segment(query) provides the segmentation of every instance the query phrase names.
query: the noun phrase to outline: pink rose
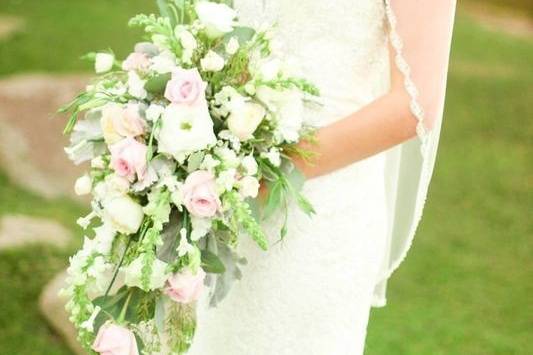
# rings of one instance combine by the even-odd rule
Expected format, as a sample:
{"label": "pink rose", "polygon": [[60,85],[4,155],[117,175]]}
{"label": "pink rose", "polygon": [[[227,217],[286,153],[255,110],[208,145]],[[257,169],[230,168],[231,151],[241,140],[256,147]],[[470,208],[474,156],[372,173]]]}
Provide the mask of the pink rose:
{"label": "pink rose", "polygon": [[173,103],[181,103],[191,105],[196,105],[194,104],[205,102],[205,92],[207,85],[202,79],[197,69],[191,69],[187,70],[180,68],[172,74],[172,79],[167,84],[165,92],[165,97]]}
{"label": "pink rose", "polygon": [[204,289],[204,281],[206,274],[200,267],[196,274],[192,274],[192,270],[188,269],[179,273],[175,274],[167,280],[168,285],[165,290],[165,294],[176,302],[183,303],[190,303],[198,300]]}
{"label": "pink rose", "polygon": [[183,186],[182,192],[184,204],[189,212],[196,217],[213,217],[220,208],[221,204],[219,197],[216,190],[215,178],[213,174],[207,171],[200,170],[192,173],[187,177]]}
{"label": "pink rose", "polygon": [[150,62],[148,56],[144,53],[132,52],[126,59],[123,63],[122,65],[122,69],[126,71],[134,70],[145,71],[149,68]]}
{"label": "pink rose", "polygon": [[103,355],[138,355],[139,353],[135,337],[132,331],[119,325],[108,323],[100,327],[96,338],[92,346],[93,350]]}
{"label": "pink rose", "polygon": [[120,135],[124,137],[135,137],[143,134],[145,129],[145,122],[140,115],[139,108],[139,104],[128,104],[125,109],[123,109],[120,115],[116,115],[112,117],[114,127],[116,132]]}
{"label": "pink rose", "polygon": [[129,181],[133,181],[136,175],[139,180],[144,179],[147,167],[146,157],[147,153],[147,146],[130,137],[128,137],[110,146],[109,148],[111,152],[111,164],[117,175],[127,178]]}

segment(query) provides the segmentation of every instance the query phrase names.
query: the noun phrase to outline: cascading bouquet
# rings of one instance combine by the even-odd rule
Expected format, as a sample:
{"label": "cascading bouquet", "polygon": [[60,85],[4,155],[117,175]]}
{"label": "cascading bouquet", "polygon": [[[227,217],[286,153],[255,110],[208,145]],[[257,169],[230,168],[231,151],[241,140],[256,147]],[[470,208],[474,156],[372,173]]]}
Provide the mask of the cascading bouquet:
{"label": "cascading bouquet", "polygon": [[[294,145],[301,139],[312,139],[313,131],[302,119],[304,104],[318,96],[318,90],[306,80],[292,76],[271,49],[271,29],[261,30],[239,25],[237,12],[227,4],[192,0],[158,1],[162,16],[137,15],[129,25],[143,28],[149,41],[136,44],[134,52],[120,63],[112,53],[92,53],[98,78],[61,111],[72,113],[64,132],[70,135],[71,145],[64,150],[75,163],[90,161],[90,171],[76,181],[77,194],[92,194],[92,212],[77,221],[84,229],[92,229],[91,237],[86,237],[82,248],[70,260],[68,285],[63,291],[69,298],[67,308],[79,333],[79,339],[88,351],[106,354],[184,354],[191,345],[195,327],[194,305],[204,291],[211,305],[216,305],[227,293],[233,281],[241,277],[240,265],[247,261],[235,251],[242,234],[251,237],[261,249],[268,249],[268,240],[261,227],[261,220],[275,215],[283,220],[280,239],[286,235],[287,204],[291,198],[309,215],[314,209],[299,192],[303,180],[290,162],[289,156],[309,154]],[[261,208],[257,208],[259,184],[268,185],[268,193]]]}

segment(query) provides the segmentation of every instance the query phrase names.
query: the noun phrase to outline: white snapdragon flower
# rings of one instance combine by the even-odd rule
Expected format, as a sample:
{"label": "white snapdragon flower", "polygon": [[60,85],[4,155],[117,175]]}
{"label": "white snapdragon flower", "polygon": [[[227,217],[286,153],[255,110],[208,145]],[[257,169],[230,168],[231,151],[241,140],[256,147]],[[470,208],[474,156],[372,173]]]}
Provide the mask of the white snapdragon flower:
{"label": "white snapdragon flower", "polygon": [[183,192],[182,194],[181,188],[179,188],[177,189],[171,193],[171,200],[174,205],[181,211],[183,207],[184,201]]}
{"label": "white snapdragon flower", "polygon": [[199,19],[205,28],[209,37],[213,38],[217,38],[222,36],[226,33],[233,31],[234,20],[237,18],[237,12],[233,9],[225,4],[220,4],[207,1],[201,1],[196,4],[195,9]]}
{"label": "white snapdragon flower", "polygon": [[152,103],[146,110],[145,112],[146,118],[149,122],[150,121],[154,122],[161,117],[165,110],[165,107],[161,105]]}
{"label": "white snapdragon flower", "polygon": [[260,104],[252,102],[246,102],[242,105],[234,108],[231,112],[227,122],[229,130],[242,141],[245,141],[253,138],[253,133],[256,131],[266,114],[265,108]]}
{"label": "white snapdragon flower", "polygon": [[[141,255],[131,262],[127,267],[123,268],[124,276],[125,274],[125,284],[130,287],[135,287],[142,288],[142,283],[141,279],[143,263],[143,256]],[[166,281],[171,274],[167,272],[168,264],[156,258],[152,265],[152,271],[150,280],[149,285],[150,290],[160,289],[160,288],[164,287]]]}
{"label": "white snapdragon flower", "polygon": [[258,170],[258,165],[254,157],[250,155],[243,158],[242,157],[241,164],[242,166],[245,170],[247,175],[253,175],[257,174]]}
{"label": "white snapdragon flower", "polygon": [[94,332],[94,323],[96,318],[99,314],[101,310],[101,306],[96,306],[93,311],[90,317],[85,321],[80,324],[80,328],[84,329],[92,333]]}
{"label": "white snapdragon flower", "polygon": [[201,59],[200,64],[203,71],[212,72],[217,72],[223,69],[225,65],[225,63],[224,58],[219,55],[215,52],[211,50],[205,55],[205,57]]}
{"label": "white snapdragon flower", "polygon": [[162,117],[162,124],[157,136],[159,144],[158,149],[159,152],[172,155],[178,162],[183,162],[187,155],[193,152],[204,149],[216,143],[216,137],[213,130],[213,123],[206,105],[184,106],[170,105],[166,109]]}
{"label": "white snapdragon flower", "polygon": [[92,182],[91,178],[87,175],[85,174],[76,180],[74,190],[75,188],[75,193],[79,196],[86,195],[90,193],[92,189]]}
{"label": "white snapdragon flower", "polygon": [[98,216],[97,215],[96,212],[92,211],[87,216],[78,218],[76,222],[82,229],[87,229],[93,219]]}
{"label": "white snapdragon flower", "polygon": [[302,129],[304,108],[303,105],[303,97],[301,92],[295,89],[278,91],[266,86],[262,86],[257,89],[257,98],[268,106],[270,110],[274,112],[277,120],[277,129],[284,140],[288,142],[294,142],[298,140],[299,136],[299,131]]}
{"label": "white snapdragon flower", "polygon": [[216,179],[216,183],[218,187],[221,191],[231,191],[233,188],[236,182],[236,169],[231,169],[225,170],[220,173]]}
{"label": "white snapdragon flower", "polygon": [[206,154],[201,164],[200,163],[200,168],[208,171],[213,172],[215,168],[219,165],[220,165],[220,161],[216,159],[215,160],[211,154]]}
{"label": "white snapdragon flower", "polygon": [[94,227],[95,235],[96,247],[96,251],[104,255],[108,255],[111,251],[113,242],[115,238],[116,232],[111,225],[105,223],[100,226],[95,228]]}
{"label": "white snapdragon flower", "polygon": [[240,163],[239,159],[234,150],[230,149],[226,147],[217,147],[214,151],[217,156],[221,159],[225,167],[230,168],[236,168],[239,164]]}
{"label": "white snapdragon flower", "polygon": [[194,247],[188,242],[187,237],[187,230],[183,227],[180,231],[180,241],[177,250],[179,257],[182,257],[194,251]]}
{"label": "white snapdragon flower", "polygon": [[240,46],[238,39],[236,37],[232,37],[228,42],[226,45],[225,49],[227,54],[232,55],[234,55],[239,50]]}
{"label": "white snapdragon flower", "polygon": [[210,219],[206,218],[201,218],[193,216],[191,218],[192,229],[191,236],[191,240],[193,241],[197,241],[207,235],[207,234],[211,229],[212,222]]}
{"label": "white snapdragon flower", "polygon": [[267,159],[270,163],[276,167],[279,167],[281,164],[281,156],[279,150],[275,148],[272,148],[267,152],[260,153],[262,157]]}
{"label": "white snapdragon flower", "polygon": [[115,59],[114,55],[109,53],[97,53],[95,59],[95,71],[97,74],[101,74],[110,71],[113,67]]}
{"label": "white snapdragon flower", "polygon": [[97,156],[91,160],[91,167],[95,169],[105,169],[105,163],[102,157],[101,156]]}
{"label": "white snapdragon flower", "polygon": [[146,98],[147,94],[147,92],[144,87],[146,82],[140,78],[138,74],[134,71],[130,71],[129,73],[128,71],[128,93],[132,96],[138,99],[142,99]]}
{"label": "white snapdragon flower", "polygon": [[194,36],[187,30],[182,26],[177,26],[175,30],[175,34],[183,48],[189,50],[193,50],[197,48],[198,44]]}
{"label": "white snapdragon flower", "polygon": [[254,177],[250,176],[246,176],[244,177],[238,181],[237,185],[239,190],[239,193],[245,198],[249,197],[254,198],[256,198],[258,194],[260,186],[259,181]]}
{"label": "white snapdragon flower", "polygon": [[141,225],[144,217],[144,213],[141,205],[136,202],[127,195],[107,198],[102,202],[103,208],[103,220],[110,225],[116,230],[125,234],[132,234],[137,232]]}

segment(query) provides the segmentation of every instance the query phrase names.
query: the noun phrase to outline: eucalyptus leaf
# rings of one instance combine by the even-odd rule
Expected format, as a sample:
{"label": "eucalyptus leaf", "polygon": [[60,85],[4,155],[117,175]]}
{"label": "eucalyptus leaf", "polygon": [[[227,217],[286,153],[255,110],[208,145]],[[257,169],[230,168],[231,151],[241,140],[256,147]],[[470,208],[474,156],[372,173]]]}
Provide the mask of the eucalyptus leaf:
{"label": "eucalyptus leaf", "polygon": [[238,40],[240,45],[242,45],[248,42],[255,36],[256,32],[253,28],[248,27],[244,26],[240,26],[238,27],[234,27],[234,29],[232,32],[228,33],[224,36],[224,41],[226,42],[230,40],[230,39],[234,37]]}
{"label": "eucalyptus leaf", "polygon": [[196,171],[200,166],[204,158],[205,154],[205,153],[200,151],[200,152],[193,153],[189,158],[188,160],[187,171],[190,173]]}
{"label": "eucalyptus leaf", "polygon": [[202,267],[206,272],[220,274],[225,272],[226,268],[223,262],[217,255],[212,252],[208,250],[202,250],[201,255]]}
{"label": "eucalyptus leaf", "polygon": [[152,94],[157,95],[163,94],[165,90],[166,86],[168,82],[171,78],[171,74],[169,73],[165,73],[167,74],[163,74],[157,75],[151,78],[146,82],[144,87],[146,91],[147,91]]}

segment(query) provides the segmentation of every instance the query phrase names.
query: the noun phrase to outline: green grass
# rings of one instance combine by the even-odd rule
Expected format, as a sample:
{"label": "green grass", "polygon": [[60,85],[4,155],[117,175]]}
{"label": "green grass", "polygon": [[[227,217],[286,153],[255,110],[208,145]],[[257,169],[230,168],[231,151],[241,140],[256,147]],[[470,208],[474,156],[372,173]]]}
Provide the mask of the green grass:
{"label": "green grass", "polygon": [[[533,311],[529,303],[533,291],[530,280],[533,226],[529,213],[533,208],[533,170],[531,165],[533,129],[533,84],[533,43],[485,30],[461,14],[457,22],[449,82],[447,106],[439,158],[424,218],[412,250],[407,260],[390,282],[388,307],[373,311],[368,334],[367,354],[527,354],[529,349],[528,334],[533,327]],[[5,0],[0,3],[0,13],[9,13],[26,17],[27,26],[24,32],[5,42],[0,42],[0,75],[34,70],[58,72],[85,69],[88,65],[76,60],[80,55],[96,48],[114,47],[122,54],[132,46],[134,33],[123,26],[130,15],[150,7],[151,1],[142,0],[88,1],[50,0],[45,1]],[[68,350],[46,325],[38,313],[36,302],[42,287],[54,274],[66,265],[66,257],[74,250],[74,245],[66,250],[38,247],[0,253],[0,354],[69,354]],[[74,224],[75,219],[84,213],[84,208],[68,200],[45,200],[17,187],[0,173],[0,214],[19,213],[54,218],[80,235]]]}

